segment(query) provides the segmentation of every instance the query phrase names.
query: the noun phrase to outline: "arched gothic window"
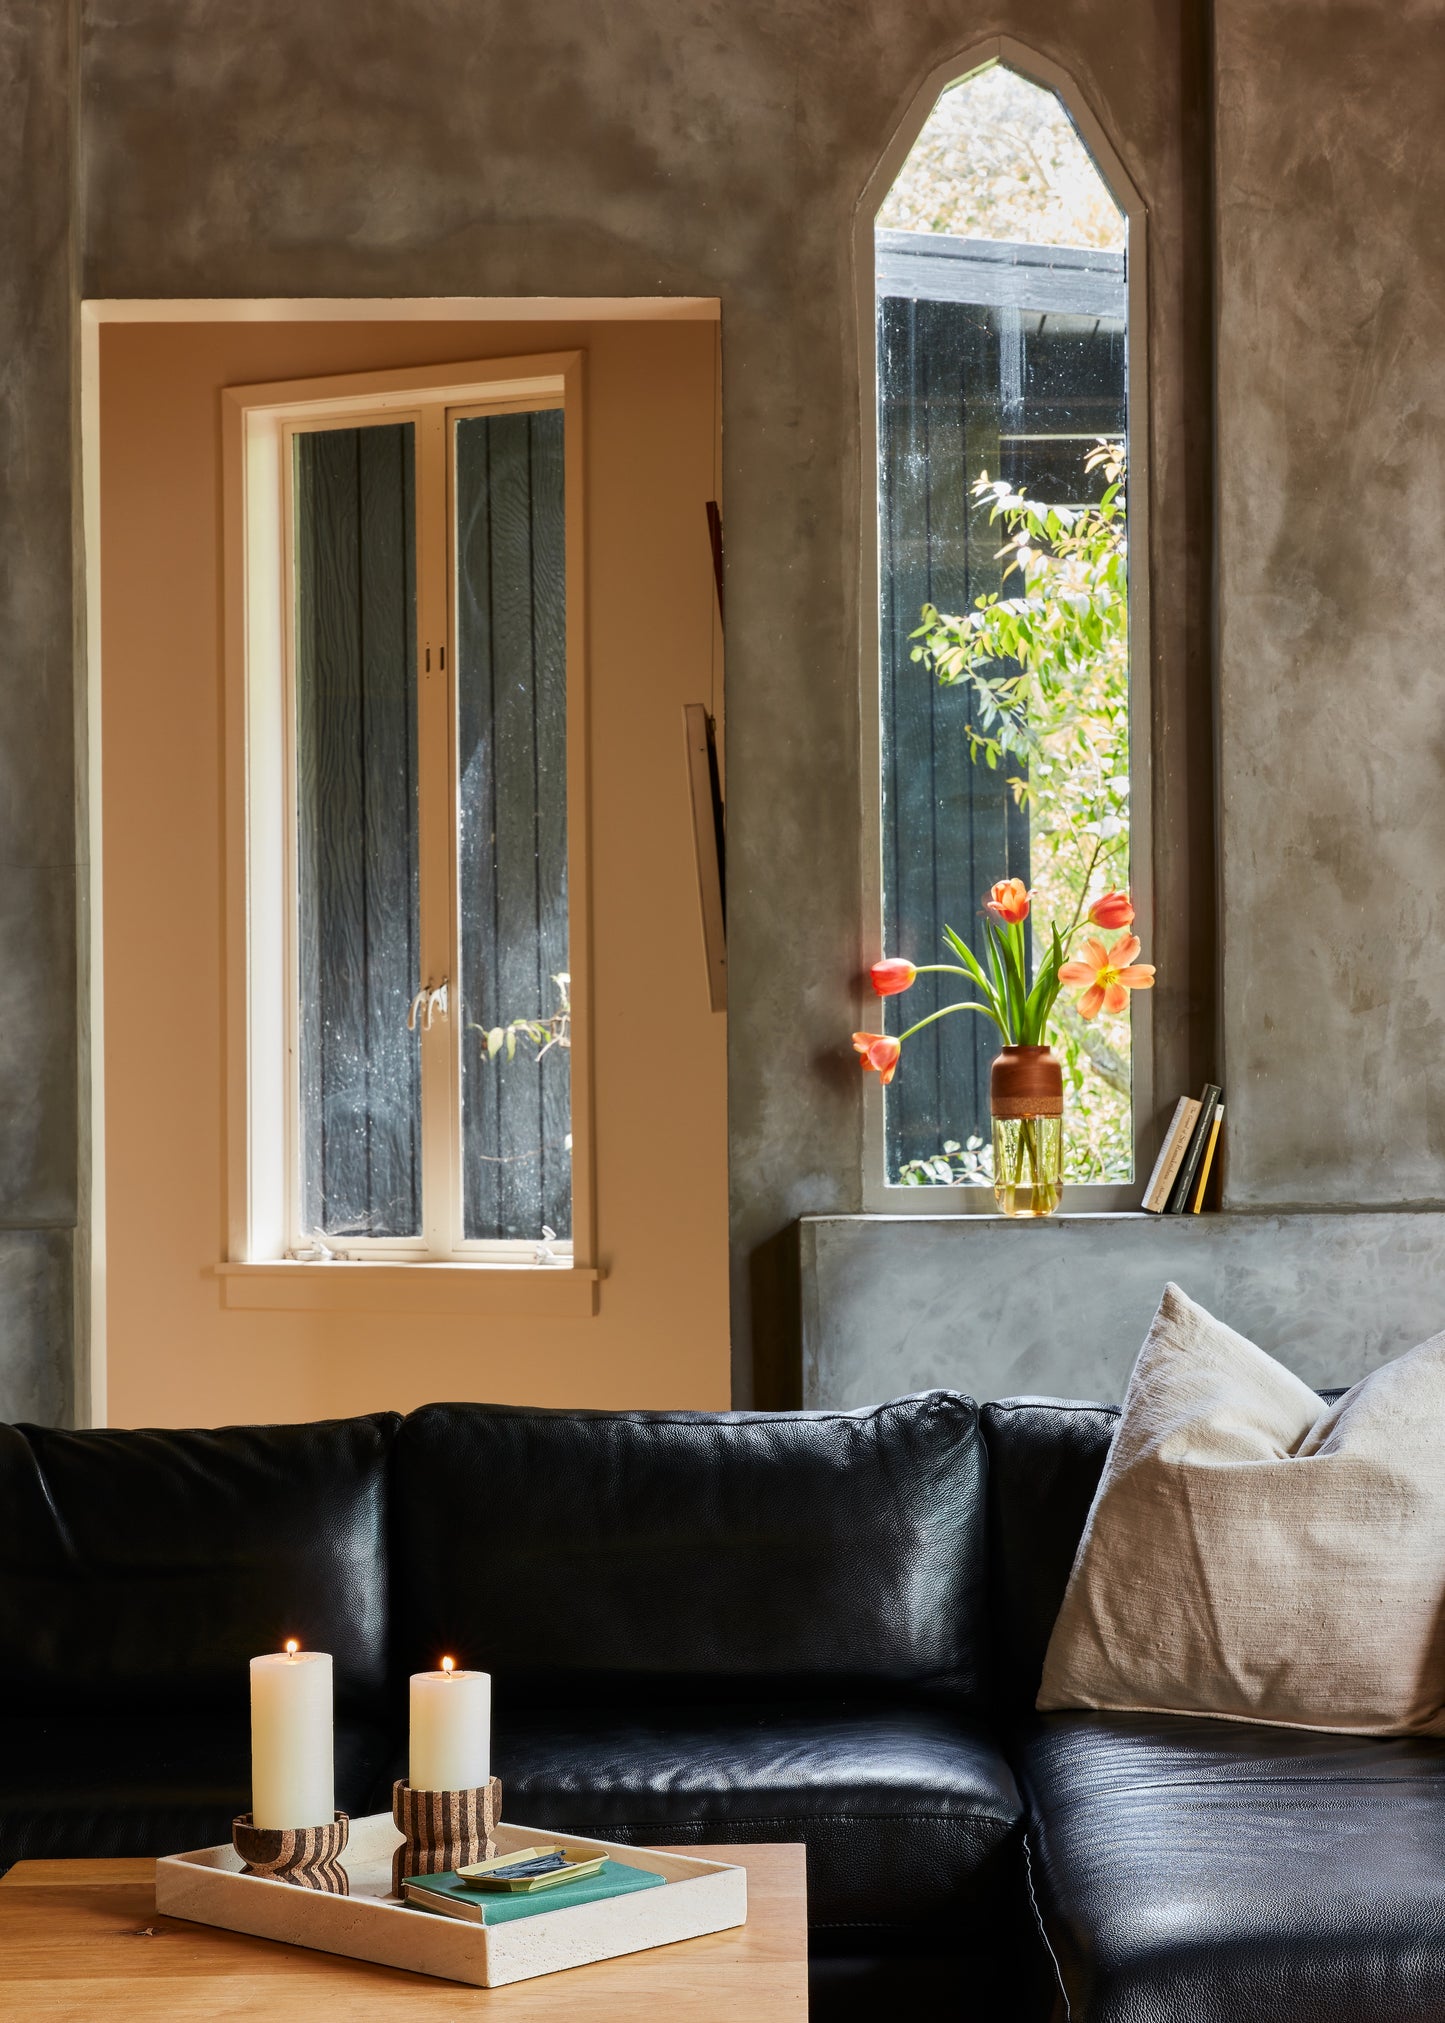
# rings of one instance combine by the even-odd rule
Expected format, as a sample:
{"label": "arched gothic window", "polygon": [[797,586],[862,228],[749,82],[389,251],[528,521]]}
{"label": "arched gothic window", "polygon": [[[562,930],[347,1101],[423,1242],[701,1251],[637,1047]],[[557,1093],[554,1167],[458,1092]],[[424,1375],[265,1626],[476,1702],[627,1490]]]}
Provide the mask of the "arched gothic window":
{"label": "arched gothic window", "polygon": [[[951,927],[986,961],[982,898],[998,879],[1021,878],[1034,895],[1029,930],[1076,921],[1099,892],[1146,886],[1136,818],[1144,709],[1130,698],[1140,630],[1129,606],[1129,214],[1059,94],[999,61],[942,90],[873,216],[876,358],[881,925],[885,950],[920,965],[954,961],[942,937]],[[926,1189],[928,1206],[992,1206],[991,1195],[935,1191],[990,1187],[988,1069],[1000,1037],[986,1018],[963,1014],[941,1018],[908,1041],[870,1147],[870,1192]],[[1145,1006],[1083,1018],[1074,992],[1063,993],[1054,1026],[1066,1078],[1065,1183],[1122,1188],[1134,1178],[1135,1108]],[[958,977],[922,974],[909,992],[878,1007],[890,1032],[902,1032],[961,994]]]}

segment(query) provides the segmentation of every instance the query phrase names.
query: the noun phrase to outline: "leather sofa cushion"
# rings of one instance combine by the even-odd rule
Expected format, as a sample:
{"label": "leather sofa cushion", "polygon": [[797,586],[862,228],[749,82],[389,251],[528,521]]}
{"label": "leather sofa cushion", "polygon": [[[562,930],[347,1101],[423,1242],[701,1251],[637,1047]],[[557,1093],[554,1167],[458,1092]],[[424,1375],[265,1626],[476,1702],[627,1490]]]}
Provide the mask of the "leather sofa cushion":
{"label": "leather sofa cushion", "polygon": [[208,1431],[53,1431],[31,1426],[0,1426],[0,1712],[247,1707],[249,1660],[293,1637],[333,1655],[337,1709],[378,1714],[387,1679],[386,1466],[399,1418],[383,1414],[350,1420]]}
{"label": "leather sofa cushion", "polygon": [[1020,1712],[1034,1708],[1045,1654],[1085,1524],[1119,1418],[1118,1407],[1044,1398],[1015,1398],[984,1405],[980,1417],[988,1458],[988,1506],[991,1624],[994,1648],[994,1688],[1001,1707]]}
{"label": "leather sofa cushion", "polygon": [[932,1392],[859,1413],[719,1414],[553,1411],[467,1405],[429,1406],[408,1417],[397,1440],[395,1491],[399,1671],[435,1666],[443,1653],[492,1672],[498,1708],[605,1696],[617,1701],[838,1696],[854,1689],[941,1695],[961,1704],[981,1702],[984,1686],[984,1466],[975,1405],[957,1393]]}
{"label": "leather sofa cushion", "polygon": [[630,1717],[617,1710],[540,1711],[499,1724],[494,1750],[508,1818],[556,1830],[566,1829],[636,1843],[803,1841],[808,1847],[809,1926],[863,1951],[889,1933],[938,1934],[957,1946],[988,1926],[1011,1890],[1019,1890],[1019,1798],[1015,1780],[993,1737],[978,1724],[929,1708],[887,1709],[797,1705],[786,1707],[690,1707]]}
{"label": "leather sofa cushion", "polygon": [[1445,2007],[1445,1740],[1347,1737],[1182,1717],[1073,1713],[1045,1716],[1023,1736],[1015,1756],[1028,1803],[1032,1882],[1074,2023],[1237,2023],[1246,2016],[1291,2023],[1443,2023]]}
{"label": "leather sofa cushion", "polygon": [[[242,1708],[195,1715],[15,1715],[0,1723],[0,1871],[24,1859],[161,1855],[229,1841],[233,1818],[251,1808],[249,1714]],[[334,1737],[337,1805],[350,1813],[390,1808],[387,1774],[393,1741],[383,1729],[363,1722],[338,1720]]]}

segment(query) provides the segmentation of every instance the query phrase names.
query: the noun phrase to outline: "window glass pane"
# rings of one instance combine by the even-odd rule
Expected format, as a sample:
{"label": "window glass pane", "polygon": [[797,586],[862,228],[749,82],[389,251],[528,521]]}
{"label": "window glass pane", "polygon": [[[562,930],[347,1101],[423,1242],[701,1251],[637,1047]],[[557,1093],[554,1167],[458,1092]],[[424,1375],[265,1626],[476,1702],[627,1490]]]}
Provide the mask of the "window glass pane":
{"label": "window glass pane", "polygon": [[[1127,420],[1126,221],[1057,97],[999,65],[944,93],[879,213],[875,238],[878,352],[880,625],[885,950],[920,964],[953,961],[941,939],[947,923],[986,959],[981,899],[997,880],[1018,876],[1034,889],[1032,923],[1068,925],[1081,901],[1128,881],[1128,666],[1124,490],[1099,511],[1123,459]],[[1000,1037],[981,1015],[959,1012],[911,1038],[885,1101],[888,1182],[988,1181],[988,1069]],[[1064,992],[1053,1025],[1066,1076],[1066,1179],[1124,1181],[1132,1175],[1129,1014],[1083,1023]],[[973,992],[959,976],[921,975],[909,993],[878,1008],[894,1034]],[[999,554],[1024,525],[1022,500],[1089,511],[1058,540],[1036,538],[1024,571]],[[985,650],[999,638],[979,612],[984,599],[1013,600],[1040,645],[1033,665]],[[944,656],[964,638],[972,644],[967,666]]]}
{"label": "window glass pane", "polygon": [[422,1230],[418,1041],[405,1024],[418,973],[418,891],[415,640],[414,429],[406,424],[297,434],[294,453],[295,655],[299,929],[301,1206],[305,1229],[335,1236],[411,1237]]}
{"label": "window glass pane", "polygon": [[548,1227],[560,1238],[571,1234],[570,996],[568,972],[563,414],[552,410],[461,419],[455,435],[461,1020],[464,1234],[469,1239],[539,1239]]}

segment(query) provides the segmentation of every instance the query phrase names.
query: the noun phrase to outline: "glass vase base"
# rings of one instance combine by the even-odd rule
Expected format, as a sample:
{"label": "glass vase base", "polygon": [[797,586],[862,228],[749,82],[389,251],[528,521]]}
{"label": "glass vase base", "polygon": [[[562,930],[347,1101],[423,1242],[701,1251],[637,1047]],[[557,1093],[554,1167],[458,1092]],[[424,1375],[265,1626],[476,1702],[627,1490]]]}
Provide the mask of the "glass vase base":
{"label": "glass vase base", "polygon": [[994,1192],[997,1206],[1006,1217],[1038,1219],[1056,1212],[1062,1195],[1062,1116],[1037,1114],[1020,1117],[992,1117]]}
{"label": "glass vase base", "polygon": [[1009,1217],[1022,1218],[1040,1218],[1054,1213],[1059,1206],[1060,1190],[1046,1185],[1037,1187],[1026,1184],[1019,1187],[995,1186],[995,1199],[1000,1212]]}

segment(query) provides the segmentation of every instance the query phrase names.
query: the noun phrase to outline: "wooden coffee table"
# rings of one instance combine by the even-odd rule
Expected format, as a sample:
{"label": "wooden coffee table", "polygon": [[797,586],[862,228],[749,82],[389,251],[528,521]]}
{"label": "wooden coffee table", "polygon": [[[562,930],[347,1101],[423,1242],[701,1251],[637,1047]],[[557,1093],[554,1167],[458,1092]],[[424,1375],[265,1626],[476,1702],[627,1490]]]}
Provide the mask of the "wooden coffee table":
{"label": "wooden coffee table", "polygon": [[744,1865],[748,1873],[748,1923],[743,1927],[496,1989],[478,1989],[159,1916],[154,1909],[154,1862],[136,1859],[21,1862],[0,1881],[0,2016],[95,2023],[241,2023],[241,2019],[334,2016],[349,2023],[398,2023],[398,2019],[494,2016],[499,2023],[715,2023],[801,2023],[807,2014],[805,1865],[802,1845],[688,1846],[688,1852]]}

